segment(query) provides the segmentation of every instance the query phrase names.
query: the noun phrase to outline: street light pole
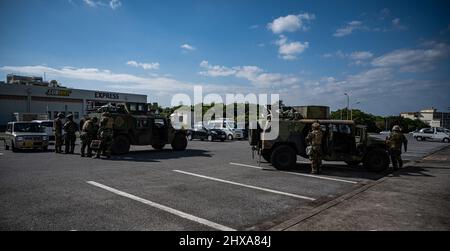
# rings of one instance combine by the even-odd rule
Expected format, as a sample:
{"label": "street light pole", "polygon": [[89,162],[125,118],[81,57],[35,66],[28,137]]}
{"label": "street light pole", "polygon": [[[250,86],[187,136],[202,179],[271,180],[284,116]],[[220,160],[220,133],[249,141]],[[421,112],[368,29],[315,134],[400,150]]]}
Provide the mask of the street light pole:
{"label": "street light pole", "polygon": [[349,94],[347,93],[345,93],[343,94],[347,96],[347,101],[346,116],[347,121],[348,120],[348,116],[349,106],[349,101],[350,103],[349,98]]}
{"label": "street light pole", "polygon": [[[352,106],[355,106],[361,103],[359,101],[353,104],[355,105]],[[350,120],[353,120],[352,116],[353,108],[351,110],[351,115]]]}

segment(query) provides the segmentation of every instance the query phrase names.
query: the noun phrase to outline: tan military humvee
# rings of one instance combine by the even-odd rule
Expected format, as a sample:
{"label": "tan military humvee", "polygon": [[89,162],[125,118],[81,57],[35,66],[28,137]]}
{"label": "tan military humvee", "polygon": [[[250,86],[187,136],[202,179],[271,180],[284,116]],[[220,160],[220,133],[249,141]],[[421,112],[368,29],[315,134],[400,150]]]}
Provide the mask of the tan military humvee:
{"label": "tan military humvee", "polygon": [[89,115],[99,117],[99,121],[103,117],[112,118],[107,121],[112,123],[109,125],[113,130],[113,142],[111,148],[113,154],[123,154],[128,153],[130,149],[130,145],[150,145],[155,149],[160,150],[167,144],[171,144],[173,150],[178,151],[186,149],[187,145],[186,130],[173,128],[169,119],[154,112],[152,104],[134,103],[128,103],[126,104],[120,104],[116,106],[108,105],[102,107],[95,113]]}
{"label": "tan military humvee", "polygon": [[[307,146],[306,137],[311,129],[312,124],[317,121],[320,123],[323,135],[322,144],[322,159],[328,161],[343,161],[352,166],[358,166],[361,162],[368,170],[375,171],[381,171],[386,170],[389,166],[389,157],[387,152],[387,148],[384,141],[374,137],[368,136],[367,131],[365,126],[357,125],[352,121],[348,120],[333,120],[329,119],[329,107],[309,107],[301,107],[295,108],[296,112],[282,113],[279,117],[279,133],[277,138],[272,140],[265,140],[265,133],[271,132],[270,123],[266,122],[264,127],[250,130],[249,143],[265,160],[269,162],[277,169],[287,169],[295,167],[297,159],[297,154],[307,159],[306,148]],[[271,122],[276,123],[273,119]]]}

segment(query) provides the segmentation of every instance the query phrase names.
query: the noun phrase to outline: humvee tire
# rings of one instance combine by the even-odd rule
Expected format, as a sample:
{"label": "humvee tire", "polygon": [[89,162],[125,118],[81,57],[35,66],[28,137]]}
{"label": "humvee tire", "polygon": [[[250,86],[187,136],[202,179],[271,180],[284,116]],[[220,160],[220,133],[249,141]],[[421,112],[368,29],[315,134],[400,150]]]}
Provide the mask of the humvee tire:
{"label": "humvee tire", "polygon": [[263,151],[262,150],[261,155],[263,158],[265,160],[270,163],[271,163],[271,152],[269,151]]}
{"label": "humvee tire", "polygon": [[130,149],[130,143],[129,138],[123,135],[120,135],[115,138],[114,138],[111,148],[112,153],[116,155],[120,155],[128,153]]}
{"label": "humvee tire", "polygon": [[176,134],[171,144],[173,150],[177,151],[181,151],[186,149],[187,145],[187,137],[186,139],[185,135],[179,133],[177,134]]}
{"label": "humvee tire", "polygon": [[380,172],[385,170],[389,168],[389,157],[385,151],[380,149],[376,149],[371,151],[370,151],[365,158],[363,162],[364,167],[370,171],[376,172]]}
{"label": "humvee tire", "polygon": [[162,150],[164,148],[165,144],[152,144],[152,147],[156,150]]}
{"label": "humvee tire", "polygon": [[282,145],[277,147],[272,151],[271,158],[271,162],[274,167],[279,170],[284,170],[292,168],[295,166],[297,158],[296,153],[293,148],[287,145]]}

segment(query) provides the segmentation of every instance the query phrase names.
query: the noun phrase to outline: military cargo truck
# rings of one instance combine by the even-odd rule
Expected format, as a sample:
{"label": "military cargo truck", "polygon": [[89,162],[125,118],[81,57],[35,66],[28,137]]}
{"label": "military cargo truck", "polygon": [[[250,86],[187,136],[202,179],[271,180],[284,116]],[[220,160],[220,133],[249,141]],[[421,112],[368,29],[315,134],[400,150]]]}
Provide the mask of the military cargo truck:
{"label": "military cargo truck", "polygon": [[149,145],[158,150],[163,149],[166,144],[171,144],[173,150],[178,151],[186,149],[187,145],[186,131],[183,129],[174,129],[169,119],[157,113],[157,104],[127,103],[128,104],[107,105],[102,107],[95,113],[89,116],[96,116],[100,119],[105,117],[108,118],[108,126],[112,128],[114,137],[111,150],[113,154],[125,154],[129,152],[131,145]]}
{"label": "military cargo truck", "polygon": [[[347,120],[333,120],[329,119],[329,108],[317,106],[315,107],[294,107],[287,111],[280,113],[278,121],[272,120],[272,116],[268,117],[262,128],[253,129],[250,131],[249,142],[253,149],[263,158],[272,164],[275,168],[284,170],[295,167],[298,155],[307,159],[306,149],[307,145],[306,138],[314,122],[319,122],[323,133],[322,146],[322,159],[328,161],[343,161],[352,166],[359,166],[360,163],[369,170],[374,171],[382,171],[388,168],[389,164],[389,157],[387,152],[387,148],[384,141],[368,135],[366,127],[361,125],[356,125],[353,121]],[[277,138],[272,140],[265,139],[265,134],[271,131],[270,123],[279,123],[279,133]]]}

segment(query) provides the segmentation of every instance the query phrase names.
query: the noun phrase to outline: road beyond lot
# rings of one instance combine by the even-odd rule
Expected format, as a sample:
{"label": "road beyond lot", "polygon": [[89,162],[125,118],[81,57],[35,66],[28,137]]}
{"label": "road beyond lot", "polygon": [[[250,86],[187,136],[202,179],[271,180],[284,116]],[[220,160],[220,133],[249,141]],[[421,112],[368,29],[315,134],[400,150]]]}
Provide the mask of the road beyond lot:
{"label": "road beyond lot", "polygon": [[[388,173],[370,173],[362,169],[350,169],[345,164],[337,162],[326,162],[322,176],[309,175],[309,161],[299,158],[297,168],[285,172],[277,171],[264,161],[260,166],[252,158],[250,147],[246,141],[209,142],[193,141],[188,143],[188,150],[181,152],[173,152],[169,149],[160,151],[153,150],[149,147],[133,147],[131,153],[109,159],[98,159],[82,158],[78,155],[58,155],[51,152],[15,152],[0,150],[0,230],[267,230],[313,210],[340,197],[372,184],[385,177]],[[405,160],[415,161],[448,145],[436,142],[417,142],[410,139],[409,151],[404,156]],[[313,229],[321,229],[319,224]]]}

